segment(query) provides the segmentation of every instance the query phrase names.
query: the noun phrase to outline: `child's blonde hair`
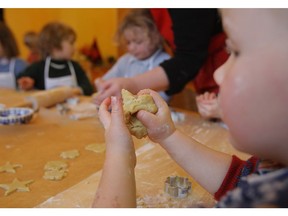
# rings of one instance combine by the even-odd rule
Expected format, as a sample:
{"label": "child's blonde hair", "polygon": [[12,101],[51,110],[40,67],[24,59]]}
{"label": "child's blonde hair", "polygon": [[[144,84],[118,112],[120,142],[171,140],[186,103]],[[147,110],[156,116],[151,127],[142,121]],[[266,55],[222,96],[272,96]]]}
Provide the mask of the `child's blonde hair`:
{"label": "child's blonde hair", "polygon": [[57,48],[58,49],[62,49],[61,44],[63,40],[67,40],[70,39],[74,42],[76,39],[76,34],[74,30],[71,27],[59,22],[52,22],[47,24],[46,24],[41,31],[39,35],[39,42],[41,51],[44,58],[50,55],[51,54],[53,49]]}
{"label": "child's blonde hair", "polygon": [[1,22],[0,23],[0,43],[2,47],[6,58],[10,59],[19,55],[19,50],[14,36],[12,32],[8,26],[5,23]]}
{"label": "child's blonde hair", "polygon": [[127,16],[126,15],[118,28],[118,29],[115,36],[115,40],[117,44],[121,46],[125,44],[124,42],[125,40],[123,37],[125,30],[137,27],[143,29],[146,33],[152,44],[153,42],[156,47],[160,48],[163,46],[163,42],[164,42],[162,37],[158,30],[156,25],[149,10],[145,9],[137,9],[130,11],[130,12]]}

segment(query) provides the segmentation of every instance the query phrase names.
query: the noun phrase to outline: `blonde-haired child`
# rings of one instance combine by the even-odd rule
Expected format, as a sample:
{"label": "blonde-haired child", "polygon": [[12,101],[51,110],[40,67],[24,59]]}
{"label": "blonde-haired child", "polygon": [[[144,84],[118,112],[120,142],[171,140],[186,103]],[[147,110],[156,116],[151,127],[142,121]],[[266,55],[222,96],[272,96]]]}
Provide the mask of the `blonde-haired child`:
{"label": "blonde-haired child", "polygon": [[[105,91],[108,86],[109,88],[109,81],[104,84],[101,80],[109,80],[113,78],[122,77],[132,77],[141,74],[150,70],[157,66],[165,60],[169,59],[170,57],[163,49],[163,41],[162,37],[157,28],[149,11],[147,10],[133,10],[125,17],[120,25],[116,34],[116,39],[118,43],[122,46],[126,47],[127,53],[120,57],[120,58],[110,70],[100,79],[96,80],[95,84],[98,91]],[[171,97],[160,91],[160,95],[167,101],[169,101]]]}

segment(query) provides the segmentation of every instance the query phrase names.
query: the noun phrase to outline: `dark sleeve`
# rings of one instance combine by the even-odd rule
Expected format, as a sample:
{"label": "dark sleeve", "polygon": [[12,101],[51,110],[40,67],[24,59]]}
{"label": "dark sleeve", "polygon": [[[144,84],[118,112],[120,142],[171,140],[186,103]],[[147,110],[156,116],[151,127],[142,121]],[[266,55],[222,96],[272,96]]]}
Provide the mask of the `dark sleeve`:
{"label": "dark sleeve", "polygon": [[159,65],[164,69],[169,81],[169,89],[165,92],[169,95],[179,92],[184,88],[187,83],[195,78],[204,62],[207,56],[209,43],[212,36],[214,35],[216,24],[219,20],[218,14],[216,9],[168,9],[172,20],[172,27],[174,34],[174,40],[176,47],[174,57],[168,60]]}
{"label": "dark sleeve", "polygon": [[17,80],[22,77],[23,77],[27,76],[31,78],[35,81],[34,86],[35,89],[43,90],[45,89],[44,78],[44,67],[45,63],[42,59],[42,61],[36,62],[27,67],[26,69],[17,76]]}
{"label": "dark sleeve", "polygon": [[73,66],[74,66],[77,79],[78,84],[81,88],[83,91],[84,95],[88,95],[88,96],[93,94],[93,88],[85,72],[82,68],[77,62],[73,61],[72,60]]}
{"label": "dark sleeve", "polygon": [[216,200],[220,200],[222,196],[226,194],[229,191],[237,187],[239,182],[242,177],[247,176],[256,171],[259,162],[258,158],[253,156],[246,161],[244,161],[233,155],[232,157],[232,161],[229,168],[227,173],[220,187],[216,193],[215,192],[214,196]]}

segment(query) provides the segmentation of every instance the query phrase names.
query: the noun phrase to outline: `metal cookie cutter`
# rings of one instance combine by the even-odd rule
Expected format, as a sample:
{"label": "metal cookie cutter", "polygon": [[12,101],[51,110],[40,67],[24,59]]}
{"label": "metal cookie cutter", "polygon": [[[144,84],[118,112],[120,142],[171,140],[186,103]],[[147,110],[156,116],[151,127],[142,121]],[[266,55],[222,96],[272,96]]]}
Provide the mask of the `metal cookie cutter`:
{"label": "metal cookie cutter", "polygon": [[165,182],[165,186],[164,191],[170,195],[176,198],[183,198],[188,196],[188,195],[191,191],[191,183],[187,178],[176,176],[170,176],[169,178],[168,176]]}

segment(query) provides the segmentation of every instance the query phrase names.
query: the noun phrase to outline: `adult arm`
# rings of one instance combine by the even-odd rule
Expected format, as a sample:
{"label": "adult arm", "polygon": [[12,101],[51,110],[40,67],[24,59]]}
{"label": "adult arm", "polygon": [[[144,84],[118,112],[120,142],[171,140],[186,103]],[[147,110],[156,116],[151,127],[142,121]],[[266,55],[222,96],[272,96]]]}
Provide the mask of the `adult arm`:
{"label": "adult arm", "polygon": [[195,78],[207,57],[208,53],[208,47],[212,36],[218,31],[219,19],[216,9],[168,9],[172,20],[172,26],[174,34],[174,42],[176,46],[175,54],[173,58],[164,62],[160,65],[166,73],[169,83],[169,87],[166,93],[169,95],[177,93],[183,89],[187,83]]}

